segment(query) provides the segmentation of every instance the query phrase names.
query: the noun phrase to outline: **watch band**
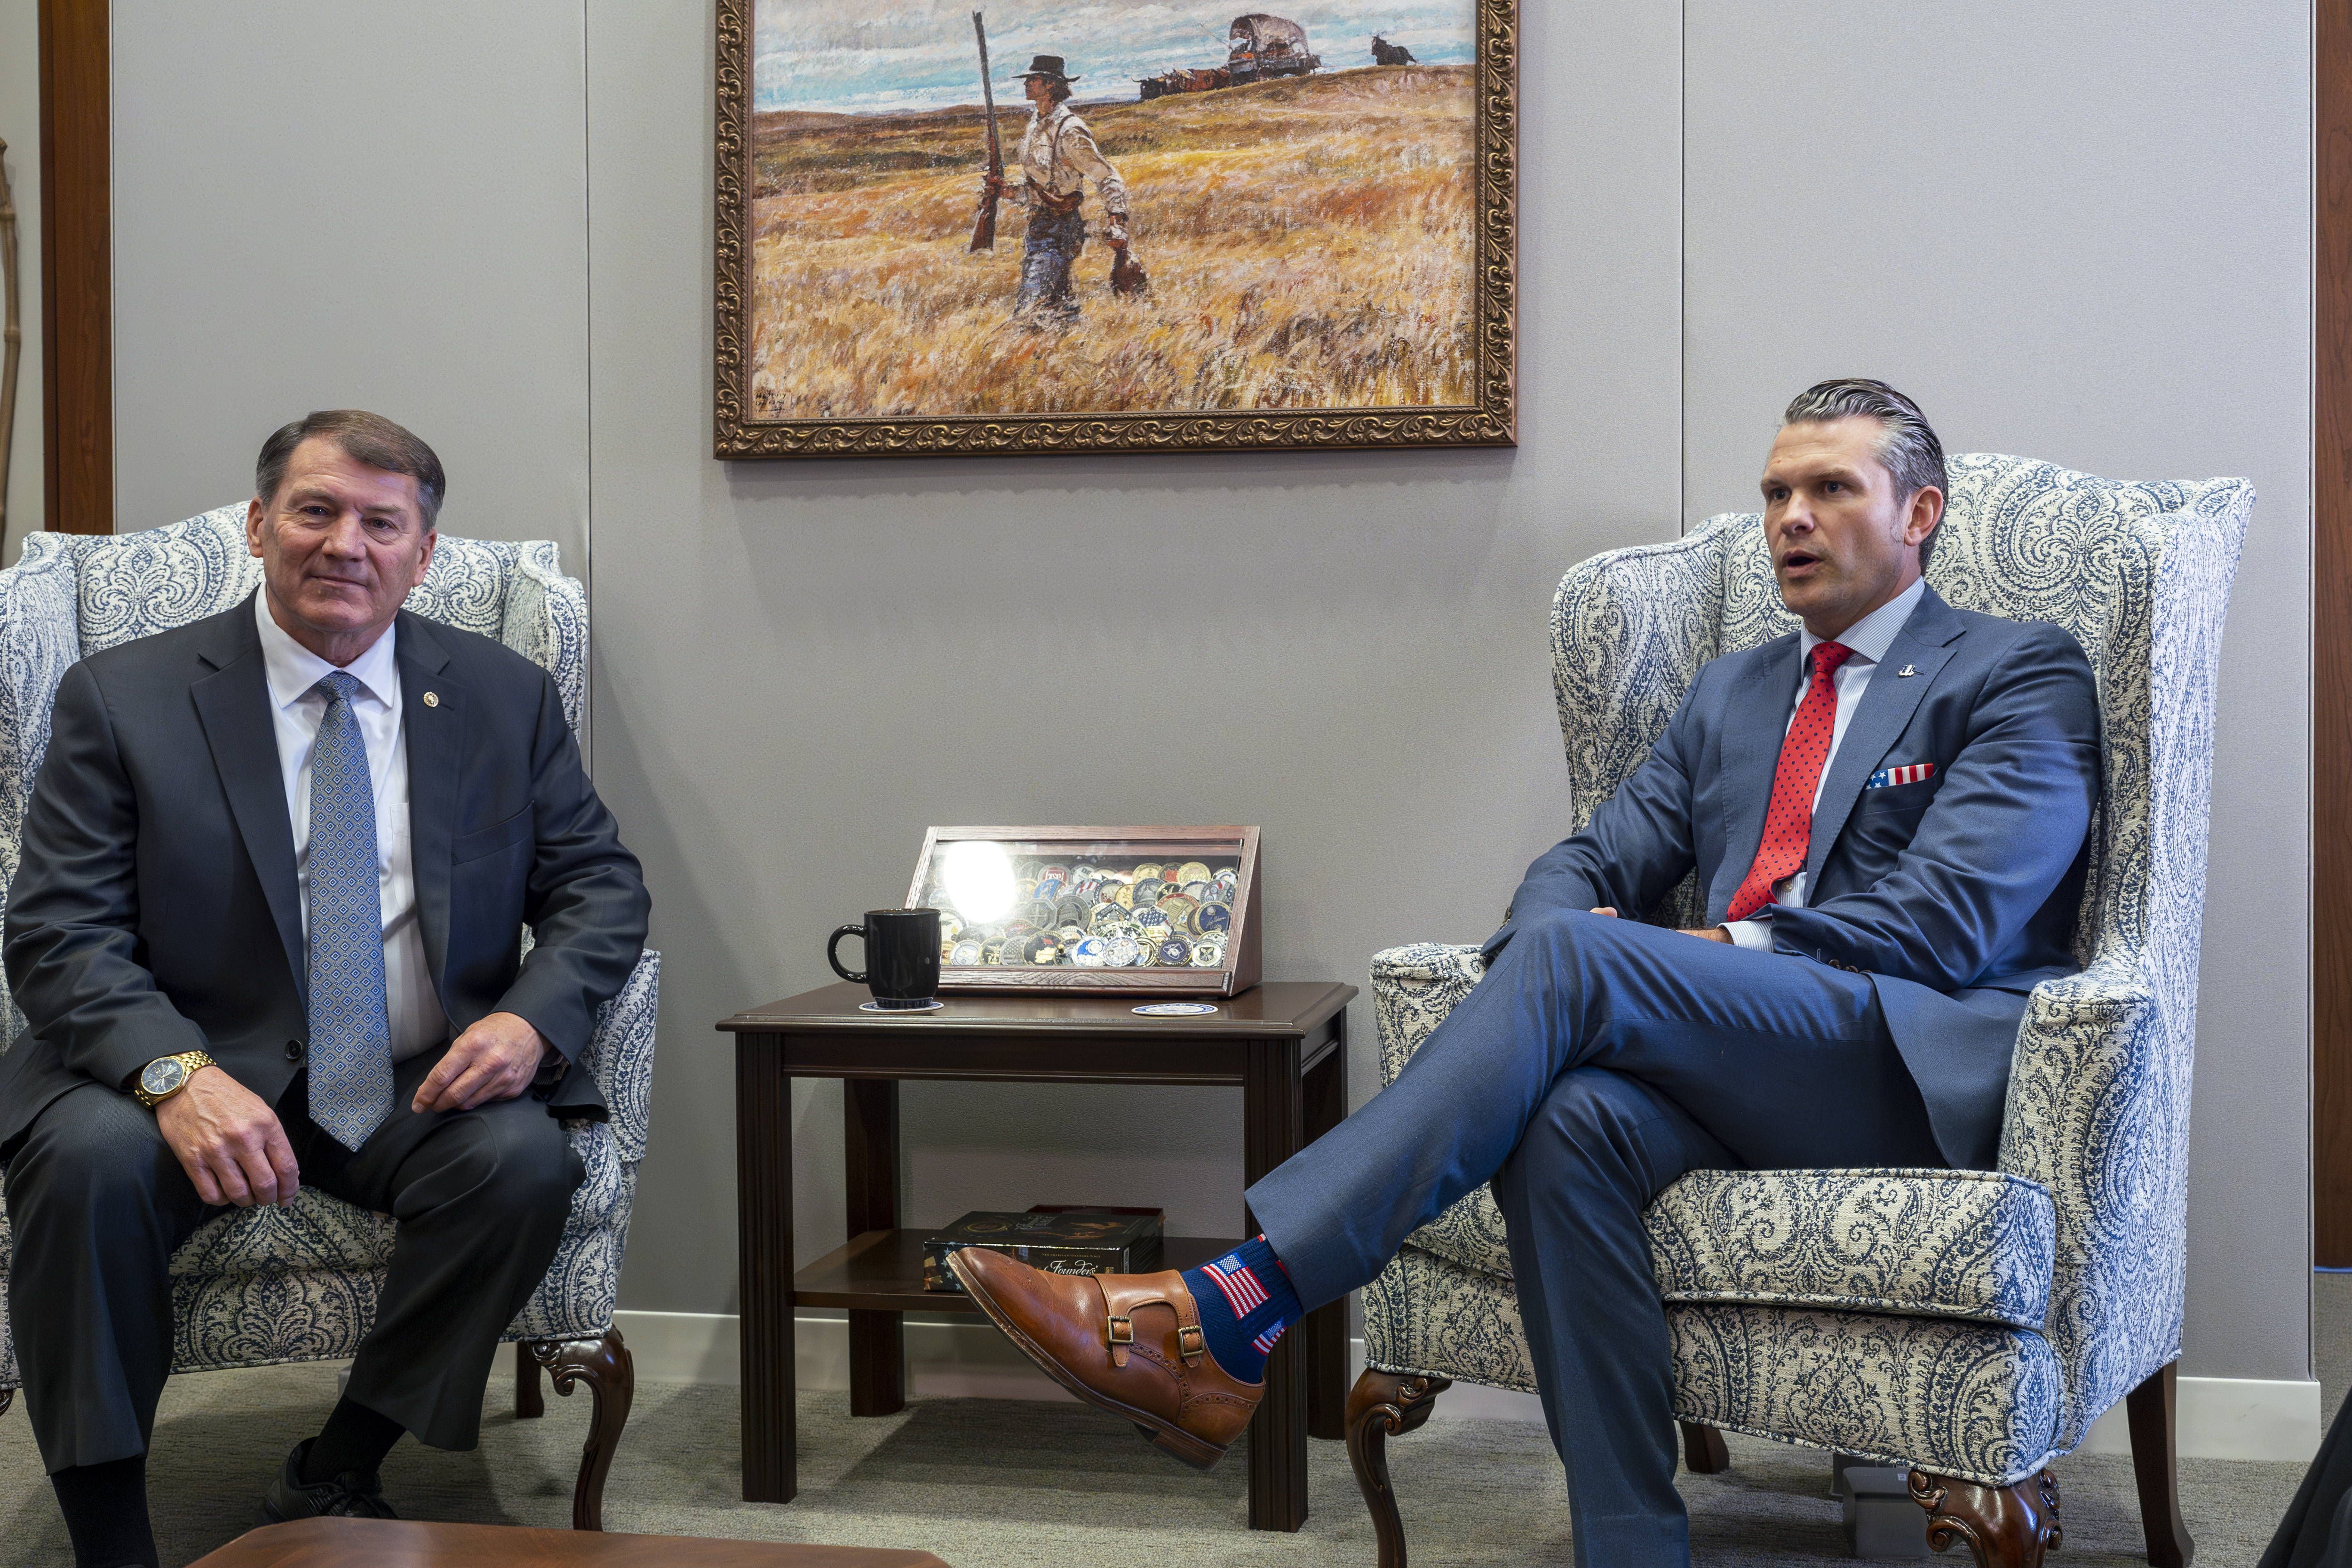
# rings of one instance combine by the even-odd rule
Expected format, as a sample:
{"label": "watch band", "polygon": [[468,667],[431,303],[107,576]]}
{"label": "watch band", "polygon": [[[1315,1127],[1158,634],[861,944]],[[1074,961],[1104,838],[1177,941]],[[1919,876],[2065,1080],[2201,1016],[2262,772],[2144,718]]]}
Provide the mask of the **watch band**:
{"label": "watch band", "polygon": [[[131,1093],[142,1106],[152,1109],[180,1091],[201,1068],[219,1066],[214,1058],[200,1049],[157,1058],[142,1068],[140,1079],[134,1080]],[[152,1093],[144,1087],[143,1079],[146,1072],[161,1061],[176,1061],[185,1068],[178,1081],[170,1089],[160,1093]]]}

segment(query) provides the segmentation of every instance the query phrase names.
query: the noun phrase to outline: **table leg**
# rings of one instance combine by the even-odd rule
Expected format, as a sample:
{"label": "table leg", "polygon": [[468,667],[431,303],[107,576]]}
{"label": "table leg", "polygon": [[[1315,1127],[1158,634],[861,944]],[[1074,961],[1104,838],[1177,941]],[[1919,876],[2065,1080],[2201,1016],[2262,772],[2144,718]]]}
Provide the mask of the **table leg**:
{"label": "table leg", "polygon": [[[1249,1428],[1249,1524],[1251,1529],[1297,1531],[1307,1518],[1306,1358],[1300,1334],[1286,1334],[1268,1357],[1265,1372],[1265,1394]],[[1303,1146],[1305,1097],[1300,1070],[1302,1043],[1293,1038],[1250,1041],[1244,1089],[1244,1183],[1255,1184]],[[1244,1211],[1244,1236],[1256,1234],[1256,1222]]]}
{"label": "table leg", "polygon": [[740,1355],[741,1494],[745,1501],[790,1502],[796,1493],[795,1347],[793,1293],[793,1251],[790,1079],[782,1069],[780,1040],[772,1036],[748,1033],[737,1035],[740,1316]]}
{"label": "table leg", "polygon": [[[899,1084],[894,1079],[846,1079],[843,1080],[847,1234],[852,1239],[869,1231],[896,1229],[899,1223]],[[903,1409],[906,1396],[903,1314],[894,1311],[852,1310],[848,1312],[851,1412],[856,1416],[887,1415]]]}
{"label": "table leg", "polygon": [[[1343,1440],[1348,1363],[1348,1304],[1345,1296],[1310,1312],[1305,1325],[1302,1346],[1307,1391],[1307,1426],[1310,1436],[1329,1440]],[[1308,1144],[1339,1125],[1347,1114],[1345,1011],[1333,1017],[1334,1047],[1307,1077],[1304,1086],[1304,1138]]]}

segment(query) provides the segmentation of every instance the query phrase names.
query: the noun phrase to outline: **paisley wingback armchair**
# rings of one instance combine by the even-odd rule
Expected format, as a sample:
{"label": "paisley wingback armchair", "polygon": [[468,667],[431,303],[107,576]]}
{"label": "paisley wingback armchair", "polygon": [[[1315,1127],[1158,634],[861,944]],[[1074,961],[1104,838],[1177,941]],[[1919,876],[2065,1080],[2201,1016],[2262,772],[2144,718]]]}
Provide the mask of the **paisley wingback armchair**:
{"label": "paisley wingback armchair", "polygon": [[[17,565],[0,573],[0,908],[18,867],[22,826],[34,776],[48,742],[52,701],[64,671],[79,658],[131,638],[190,623],[239,603],[260,581],[260,566],[245,546],[245,502],[160,529],[104,538],[32,533]],[[592,1423],[573,1494],[575,1528],[600,1529],[602,1489],[633,1398],[633,1364],[612,1320],[638,1167],[646,1142],[660,957],[646,951],[622,992],[600,1013],[585,1058],[610,1107],[610,1120],[566,1124],[586,1172],[551,1268],[504,1338],[518,1344],[517,1415],[540,1416],[542,1366],[564,1394],[583,1381],[592,1391]],[[235,1211],[205,1226],[174,1256],[171,1268],[176,1321],[173,1371],[188,1372],[348,1358],[371,1323],[391,1251],[394,1223],[305,1186],[291,1207]],[[586,603],[580,583],[561,574],[553,542],[499,542],[443,536],[409,611],[498,639],[550,671],[575,733],[583,718],[587,650]],[[21,1384],[4,1292],[0,1293],[0,1414]],[[21,1033],[25,1022],[0,987],[0,1053]],[[11,1256],[7,1218],[0,1208],[0,1277]]]}
{"label": "paisley wingback armchair", "polygon": [[[2036,1564],[2058,1537],[2056,1486],[2043,1466],[2078,1445],[2097,1415],[2126,1398],[2150,1563],[2179,1566],[2192,1550],[2179,1512],[2172,1458],[2173,1377],[2182,1328],[2188,1131],[2217,658],[2229,592],[2254,493],[2242,479],[2126,484],[2006,456],[1959,455],[1927,577],[1948,601],[1970,610],[2064,625],[2084,647],[2098,679],[2104,773],[2075,945],[2083,972],[2034,991],[2016,1044],[1997,1170],[1703,1171],[1685,1175],[1646,1214],[1656,1282],[1667,1305],[1686,1463],[1703,1473],[1727,1464],[1719,1430],[1737,1430],[1906,1467],[1931,1544],[1968,1541],[1981,1565]],[[1671,542],[1612,552],[1574,567],[1559,586],[1552,621],[1556,690],[1579,827],[1645,757],[1701,664],[1789,631],[1757,514],[1730,514]],[[1348,1444],[1390,1568],[1405,1561],[1384,1439],[1419,1426],[1451,1379],[1534,1391],[1499,1212],[1483,1188],[1416,1233],[1363,1296],[1368,1365],[1348,1405]],[[1377,953],[1371,967],[1385,1085],[1483,973],[1475,947],[1421,943]],[[1704,917],[1689,880],[1647,919],[1687,927]]]}

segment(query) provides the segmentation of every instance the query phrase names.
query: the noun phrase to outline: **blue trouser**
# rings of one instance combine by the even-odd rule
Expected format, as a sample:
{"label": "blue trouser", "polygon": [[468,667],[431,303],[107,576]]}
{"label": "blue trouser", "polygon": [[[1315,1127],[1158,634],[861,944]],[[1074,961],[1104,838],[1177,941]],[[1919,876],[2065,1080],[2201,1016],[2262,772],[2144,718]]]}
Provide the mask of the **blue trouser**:
{"label": "blue trouser", "polygon": [[1024,239],[1022,280],[1015,305],[1015,316],[1065,325],[1076,321],[1080,312],[1072,289],[1071,271],[1084,244],[1084,220],[1078,208],[1059,216],[1039,206],[1031,209]]}
{"label": "blue trouser", "polygon": [[1687,1519],[1675,1487],[1670,1342],[1640,1214],[1661,1189],[1692,1168],[1942,1166],[1924,1103],[1889,1035],[1870,979],[1801,958],[1753,952],[1622,920],[1580,913],[1530,917],[1384,1092],[1248,1191],[1248,1205],[1309,1309],[1373,1279],[1410,1233],[1490,1179],[1506,1223],[1516,1290],[1552,1437],[1567,1471],[1577,1563],[1622,1568],[1688,1563]]}

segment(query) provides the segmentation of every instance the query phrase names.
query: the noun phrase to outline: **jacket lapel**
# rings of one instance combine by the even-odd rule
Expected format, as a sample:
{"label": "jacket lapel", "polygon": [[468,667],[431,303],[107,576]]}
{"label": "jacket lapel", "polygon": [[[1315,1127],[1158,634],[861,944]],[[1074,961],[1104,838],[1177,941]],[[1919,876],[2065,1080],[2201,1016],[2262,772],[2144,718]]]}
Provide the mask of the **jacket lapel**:
{"label": "jacket lapel", "polygon": [[1727,802],[1725,849],[1707,896],[1710,913],[1718,919],[1753,864],[1760,844],[1780,749],[1803,668],[1797,656],[1799,635],[1792,632],[1755,650],[1727,689],[1721,775]]}
{"label": "jacket lapel", "polygon": [[197,652],[212,671],[194,682],[191,691],[217,773],[278,932],[299,992],[308,1003],[308,979],[289,816],[260,643],[250,596],[243,608],[220,618],[213,636]]}
{"label": "jacket lapel", "polygon": [[404,610],[398,617],[396,652],[401,681],[404,738],[407,752],[411,855],[420,927],[428,967],[437,995],[442,994],[448,944],[451,853],[467,713],[466,689],[449,677],[449,654],[427,621]]}
{"label": "jacket lapel", "polygon": [[[1832,762],[1813,814],[1805,868],[1808,890],[1818,889],[1823,862],[1856,804],[1864,785],[1904,731],[1953,651],[1949,645],[1966,629],[1958,617],[1930,587],[1889,646],[1885,656],[1873,674]],[[1916,671],[1912,676],[1899,674],[1906,668]]]}

